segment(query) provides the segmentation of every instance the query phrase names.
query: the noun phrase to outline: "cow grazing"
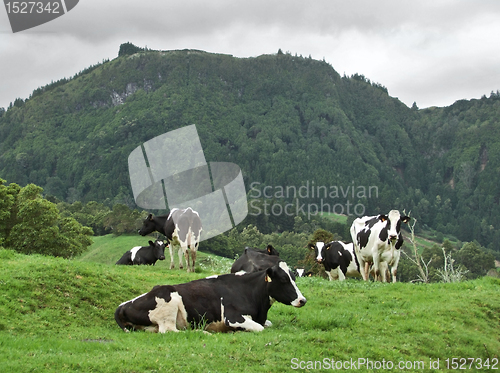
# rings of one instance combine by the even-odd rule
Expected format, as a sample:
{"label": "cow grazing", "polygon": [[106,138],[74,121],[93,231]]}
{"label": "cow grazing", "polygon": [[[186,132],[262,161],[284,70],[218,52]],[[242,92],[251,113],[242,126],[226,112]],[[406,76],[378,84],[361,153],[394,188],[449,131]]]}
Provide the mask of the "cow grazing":
{"label": "cow grazing", "polygon": [[246,274],[228,274],[217,276],[213,276],[178,285],[170,285],[156,286],[149,292],[119,305],[115,312],[115,319],[121,329],[127,332],[132,329],[143,329],[163,333],[167,331],[177,331],[190,325],[199,325],[203,323],[207,325],[206,330],[223,332],[239,330],[254,331],[262,331],[266,324],[267,314],[273,299],[279,302],[296,307],[302,307],[306,302],[285,262],[280,263],[263,271]]}
{"label": "cow grazing", "polygon": [[[171,260],[171,264],[170,268],[174,269],[174,252],[173,243],[179,240],[180,246],[178,253],[179,259],[179,268],[183,268],[182,256],[184,255],[186,262],[188,272],[194,272],[197,251],[200,239],[202,228],[201,220],[198,213],[190,208],[182,209],[173,208],[168,215],[156,216],[149,214],[147,218],[143,221],[143,226],[138,232],[143,236],[156,231],[166,236],[169,243],[169,249]],[[190,266],[188,249],[190,251],[192,260],[192,266]]]}
{"label": "cow grazing", "polygon": [[346,244],[340,241],[333,241],[325,244],[324,242],[318,241],[315,245],[309,244],[310,249],[315,249],[315,261],[320,264],[323,264],[330,281],[335,280],[343,281],[347,277],[361,277],[359,263],[355,254],[352,243]]}
{"label": "cow grazing", "polygon": [[273,246],[268,245],[266,250],[261,250],[253,248],[246,247],[244,252],[233,264],[231,268],[231,273],[234,273],[242,271],[249,273],[263,270],[278,264],[281,260],[279,257],[279,253],[275,250]]}
{"label": "cow grazing", "polygon": [[164,252],[165,248],[165,242],[157,240],[154,242],[149,240],[149,246],[140,247],[140,246],[135,247],[123,254],[123,256],[114,264],[121,265],[155,265],[157,260],[164,260],[165,258]]}
{"label": "cow grazing", "polygon": [[[374,279],[377,280],[380,276],[381,281],[387,281],[386,274],[387,270],[387,266],[391,266],[392,282],[396,282],[397,267],[400,255],[400,248],[402,247],[404,240],[400,230],[402,222],[407,223],[411,218],[407,216],[401,216],[398,210],[391,210],[388,215],[369,216],[355,219],[350,230],[356,253],[360,264],[362,276],[364,280],[368,280],[370,263],[373,263]],[[381,266],[381,262],[386,263]]]}

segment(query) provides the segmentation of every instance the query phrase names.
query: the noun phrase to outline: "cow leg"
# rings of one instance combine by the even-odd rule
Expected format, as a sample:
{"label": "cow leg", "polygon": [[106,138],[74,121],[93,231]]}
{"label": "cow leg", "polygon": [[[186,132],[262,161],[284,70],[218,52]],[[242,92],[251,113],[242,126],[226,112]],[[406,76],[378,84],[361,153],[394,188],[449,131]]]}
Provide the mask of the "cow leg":
{"label": "cow leg", "polygon": [[359,264],[359,270],[362,277],[364,281],[367,281],[369,277],[369,275],[366,271],[366,264],[367,264],[361,255],[356,253],[355,255],[357,255]]}
{"label": "cow leg", "polygon": [[[370,264],[369,262],[365,262],[364,265],[363,278],[366,282],[367,281],[369,280],[369,276]],[[361,263],[360,264],[361,266]]]}
{"label": "cow leg", "polygon": [[197,248],[195,247],[196,248],[191,248],[192,264],[192,271],[195,272],[195,265],[197,253]]}
{"label": "cow leg", "polygon": [[174,269],[175,266],[174,261],[174,247],[173,243],[170,243],[169,248],[169,250],[171,261],[170,269]]}
{"label": "cow leg", "polygon": [[188,255],[189,255],[188,251],[187,243],[186,241],[182,241],[179,239],[180,246],[178,254],[179,256],[180,268],[183,269],[183,262],[182,258],[184,257],[184,258],[186,262],[187,271],[190,272],[189,259]]}
{"label": "cow leg", "polygon": [[252,320],[252,317],[248,315],[241,315],[244,320],[242,323],[238,322],[230,322],[226,317],[226,321],[227,325],[233,328],[242,329],[246,331],[259,332],[263,330],[264,330],[264,326]]}
{"label": "cow leg", "polygon": [[[249,315],[242,315],[233,307],[225,307],[223,303],[223,299],[221,297],[221,322],[216,323],[221,324],[225,327],[221,328],[219,325],[217,331],[241,330],[250,331],[255,331],[259,332],[264,330],[264,326],[252,320],[252,317]],[[240,321],[231,321],[229,320],[242,320]]]}
{"label": "cow leg", "polygon": [[345,281],[346,278],[344,273],[339,266],[337,269],[338,275],[339,282],[340,281]]}
{"label": "cow leg", "polygon": [[183,261],[183,249],[181,245],[178,250],[179,266],[180,269],[183,269],[184,268]]}
{"label": "cow leg", "polygon": [[163,298],[155,297],[157,304],[155,309],[149,311],[149,318],[152,323],[158,325],[158,333],[164,333],[170,331],[178,332],[177,325],[183,328],[187,327],[187,315],[181,298],[179,294],[176,292],[171,294],[171,300],[167,303]]}
{"label": "cow leg", "polygon": [[381,262],[379,262],[379,274],[380,278],[379,281],[384,282],[388,282],[390,279],[389,267],[387,262],[383,261]]}
{"label": "cow leg", "polygon": [[329,280],[329,281],[333,281],[334,279],[334,275],[332,273],[333,270],[329,270],[331,271],[324,271],[327,273]]}
{"label": "cow leg", "polygon": [[179,251],[177,251],[177,255],[179,255],[179,268],[182,269],[184,268],[184,265],[182,261],[182,258],[184,255],[182,248],[182,247],[183,246],[179,247]]}
{"label": "cow leg", "polygon": [[380,282],[387,282],[387,270],[382,270],[378,273],[380,273]]}
{"label": "cow leg", "polygon": [[397,272],[397,268],[393,267],[391,270],[392,272],[392,282],[395,283],[396,283],[397,279],[396,276]]}
{"label": "cow leg", "polygon": [[184,255],[186,262],[187,272],[191,272],[190,259],[189,260],[190,249],[188,248],[187,247],[184,251]]}
{"label": "cow leg", "polygon": [[[380,265],[380,261],[376,254],[373,257],[373,265],[374,277],[374,281],[380,281],[381,271]],[[385,270],[384,271],[385,273]],[[385,275],[384,276],[385,278]]]}

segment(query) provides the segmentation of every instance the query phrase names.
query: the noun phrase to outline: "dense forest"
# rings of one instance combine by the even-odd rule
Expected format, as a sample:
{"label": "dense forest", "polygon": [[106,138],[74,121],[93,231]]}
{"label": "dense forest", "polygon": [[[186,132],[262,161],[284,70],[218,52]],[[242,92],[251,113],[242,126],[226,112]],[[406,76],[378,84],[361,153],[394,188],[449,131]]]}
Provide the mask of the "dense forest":
{"label": "dense forest", "polygon": [[129,177],[127,161],[130,152],[142,143],[166,132],[192,124],[196,125],[207,161],[233,162],[241,167],[248,194],[249,215],[241,226],[255,225],[263,234],[293,230],[298,214],[310,218],[318,210],[349,215],[375,214],[393,209],[405,210],[419,221],[417,228],[429,228],[465,241],[475,241],[498,254],[500,247],[500,94],[496,92],[477,100],[459,101],[449,107],[420,109],[415,104],[410,108],[390,95],[387,88],[360,75],[341,76],[326,62],[282,52],[251,58],[241,58],[192,50],[156,51],[138,48],[128,43],[121,45],[118,58],[87,68],[73,77],[38,88],[27,100],[18,99],[6,110],[0,108],[0,178],[24,186],[32,183],[42,187],[44,195],[58,202],[87,204],[91,201],[109,206],[122,205],[135,209]]}

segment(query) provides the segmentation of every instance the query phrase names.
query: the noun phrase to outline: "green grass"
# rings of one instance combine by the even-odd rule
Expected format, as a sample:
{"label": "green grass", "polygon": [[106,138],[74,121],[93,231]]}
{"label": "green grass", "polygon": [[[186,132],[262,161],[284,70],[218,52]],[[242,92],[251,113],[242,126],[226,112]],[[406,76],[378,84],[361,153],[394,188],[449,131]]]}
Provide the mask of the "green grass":
{"label": "green grass", "polygon": [[[444,358],[500,358],[500,280],[485,278],[457,284],[383,284],[349,280],[345,282],[329,282],[320,278],[299,278],[297,284],[309,302],[299,309],[277,303],[272,306],[268,316],[274,325],[260,333],[205,334],[197,329],[161,335],[142,332],[124,333],[115,324],[113,313],[120,303],[150,290],[154,285],[181,283],[212,274],[213,270],[203,268],[200,273],[187,273],[183,270],[169,270],[165,265],[147,266],[120,266],[88,261],[86,256],[73,261],[33,255],[27,256],[0,249],[0,372],[241,372],[292,372],[292,358],[297,363],[309,361],[367,359],[374,361],[409,362],[422,361],[426,369],[407,369],[403,371],[428,371],[429,360],[440,359],[440,371],[447,371]],[[113,241],[121,238],[106,237],[94,244],[93,249],[114,246]],[[212,262],[219,264],[216,257],[210,257]]]}
{"label": "green grass", "polygon": [[327,212],[321,212],[320,215],[333,221],[336,222],[344,224],[347,222],[348,217],[347,215],[343,215]]}

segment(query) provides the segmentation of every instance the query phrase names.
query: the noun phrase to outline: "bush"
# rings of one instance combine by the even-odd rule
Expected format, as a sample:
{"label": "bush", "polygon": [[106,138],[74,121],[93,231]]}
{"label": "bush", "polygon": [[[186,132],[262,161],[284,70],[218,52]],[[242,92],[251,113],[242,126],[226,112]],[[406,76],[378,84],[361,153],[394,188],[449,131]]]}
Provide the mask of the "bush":
{"label": "bush", "polygon": [[33,184],[29,184],[23,188],[16,187],[11,184],[8,188],[0,184],[1,192],[12,197],[9,204],[8,214],[4,212],[0,221],[0,237],[4,242],[6,248],[12,249],[24,254],[31,254],[35,253],[68,258],[81,253],[92,243],[90,237],[93,233],[91,229],[83,226],[70,217],[61,219],[57,205],[41,197],[44,189]]}

